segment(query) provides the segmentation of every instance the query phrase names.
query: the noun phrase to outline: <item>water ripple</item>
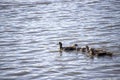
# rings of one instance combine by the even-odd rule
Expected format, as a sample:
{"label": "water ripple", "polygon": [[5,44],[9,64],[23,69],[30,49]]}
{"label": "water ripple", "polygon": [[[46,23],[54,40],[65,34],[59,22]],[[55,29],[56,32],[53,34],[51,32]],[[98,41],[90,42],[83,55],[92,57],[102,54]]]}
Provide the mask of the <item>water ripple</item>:
{"label": "water ripple", "polygon": [[[119,75],[120,71],[120,43],[120,27],[119,29],[120,23],[120,4],[119,6],[120,1],[116,0],[105,0],[107,1],[99,0],[91,0],[93,1],[87,0],[50,0],[46,1],[38,0],[33,1],[29,0],[28,1],[22,0],[17,0],[13,2],[12,0],[6,1],[0,0],[0,18],[1,16],[0,23],[0,74],[0,80],[17,80],[15,79],[26,80],[34,79],[41,80],[69,80],[67,79],[74,80],[110,80],[108,79],[118,80],[120,79]],[[113,52],[113,57],[99,57],[91,58],[83,53],[73,52],[67,52],[59,53],[59,47],[58,43],[59,41],[63,42],[63,46],[72,45],[76,43],[80,46],[85,47],[83,46],[88,45],[91,47],[96,48],[100,48],[108,51]]]}

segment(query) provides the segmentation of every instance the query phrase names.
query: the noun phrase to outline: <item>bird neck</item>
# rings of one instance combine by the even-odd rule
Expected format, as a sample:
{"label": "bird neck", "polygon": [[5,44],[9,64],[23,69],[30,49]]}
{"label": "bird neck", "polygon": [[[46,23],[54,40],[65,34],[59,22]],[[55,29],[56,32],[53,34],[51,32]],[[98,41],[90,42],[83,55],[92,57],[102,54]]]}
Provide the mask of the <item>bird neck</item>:
{"label": "bird neck", "polygon": [[63,48],[61,43],[60,46],[60,50]]}
{"label": "bird neck", "polygon": [[90,50],[88,46],[86,46],[86,47],[87,52],[91,51]]}

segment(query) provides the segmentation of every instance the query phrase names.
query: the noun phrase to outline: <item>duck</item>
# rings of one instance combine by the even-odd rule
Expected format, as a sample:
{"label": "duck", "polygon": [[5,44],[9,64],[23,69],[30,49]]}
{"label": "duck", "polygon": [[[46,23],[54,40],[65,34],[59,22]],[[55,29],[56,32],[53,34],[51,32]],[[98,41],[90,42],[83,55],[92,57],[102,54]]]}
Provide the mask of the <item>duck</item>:
{"label": "duck", "polygon": [[72,46],[63,47],[62,44],[62,42],[59,42],[59,47],[60,51],[72,51],[77,50],[77,46],[79,45],[75,44]]}
{"label": "duck", "polygon": [[77,51],[80,51],[81,49],[81,47],[77,47]]}
{"label": "duck", "polygon": [[83,47],[79,50],[82,52],[86,52],[86,48],[84,47]]}
{"label": "duck", "polygon": [[105,51],[101,49],[98,49],[90,48],[89,53],[91,56],[99,56],[97,57],[104,56],[112,56],[112,53],[110,52]]}
{"label": "duck", "polygon": [[86,46],[86,52],[89,52],[90,50],[89,46],[87,44]]}
{"label": "duck", "polygon": [[90,53],[88,52],[92,51],[97,52],[102,52],[105,51],[99,48],[90,48],[87,44],[86,46],[86,52]]}
{"label": "duck", "polygon": [[86,44],[86,47],[77,47],[77,51],[86,52],[90,51],[89,50],[89,48]]}
{"label": "duck", "polygon": [[88,53],[89,53],[90,56],[94,56],[95,54],[94,49],[92,48],[90,48]]}

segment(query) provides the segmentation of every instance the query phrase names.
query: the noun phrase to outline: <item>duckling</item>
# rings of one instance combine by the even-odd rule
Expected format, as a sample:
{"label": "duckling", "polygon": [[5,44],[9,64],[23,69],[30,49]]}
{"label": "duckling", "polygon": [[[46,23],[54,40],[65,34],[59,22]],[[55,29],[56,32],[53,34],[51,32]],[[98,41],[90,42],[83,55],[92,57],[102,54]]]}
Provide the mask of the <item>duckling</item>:
{"label": "duckling", "polygon": [[91,55],[100,57],[101,56],[112,56],[112,53],[104,51],[105,50],[91,48],[89,54]]}
{"label": "duckling", "polygon": [[79,50],[82,52],[86,52],[86,48],[84,47],[83,47]]}
{"label": "duckling", "polygon": [[64,51],[62,50],[66,51],[70,51],[77,50],[77,46],[79,45],[75,44],[73,46],[65,47],[62,46],[62,42],[59,42],[59,47],[60,45],[59,49],[60,47],[60,51]]}
{"label": "duckling", "polygon": [[89,47],[87,46],[85,47],[79,47],[78,46],[77,51],[85,52],[89,51]]}
{"label": "duckling", "polygon": [[80,48],[80,51],[83,52],[89,52],[89,48],[87,44],[86,47],[84,47]]}
{"label": "duckling", "polygon": [[77,47],[77,51],[80,51],[81,49],[81,47]]}
{"label": "duckling", "polygon": [[95,54],[94,49],[92,48],[89,49],[89,54],[90,56],[94,56]]}
{"label": "duckling", "polygon": [[86,46],[86,52],[89,52],[90,50],[89,46],[87,44]]}

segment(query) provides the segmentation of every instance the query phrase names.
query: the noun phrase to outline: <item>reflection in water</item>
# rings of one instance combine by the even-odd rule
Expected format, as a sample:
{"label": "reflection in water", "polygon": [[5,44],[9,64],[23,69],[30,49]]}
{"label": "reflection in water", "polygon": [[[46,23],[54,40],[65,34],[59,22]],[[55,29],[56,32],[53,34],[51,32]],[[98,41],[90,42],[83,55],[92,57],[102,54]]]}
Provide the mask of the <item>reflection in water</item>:
{"label": "reflection in water", "polygon": [[[70,0],[50,0],[44,1],[40,0],[30,1],[32,0],[25,1],[21,0],[19,1],[17,0],[13,2],[12,0],[5,1],[1,0],[0,3],[0,58],[0,80],[6,80],[23,79],[27,80],[31,79],[50,80],[60,80],[58,79],[65,80],[77,80],[86,79],[84,80],[92,79],[90,80],[105,79],[118,80],[120,79],[119,75],[120,71],[120,55],[119,57],[120,49],[120,27],[119,29],[120,23],[120,4],[119,6],[120,1],[116,0],[108,0],[104,1],[100,0]],[[66,44],[64,45],[69,45],[77,43],[79,46],[83,46],[88,45],[91,47],[100,48],[114,53],[112,58],[107,56],[98,58],[98,57],[91,58],[86,55],[82,53],[70,52],[65,52],[59,53],[59,45],[56,44],[60,41]]]}

